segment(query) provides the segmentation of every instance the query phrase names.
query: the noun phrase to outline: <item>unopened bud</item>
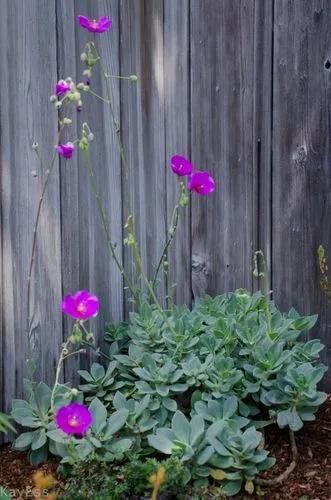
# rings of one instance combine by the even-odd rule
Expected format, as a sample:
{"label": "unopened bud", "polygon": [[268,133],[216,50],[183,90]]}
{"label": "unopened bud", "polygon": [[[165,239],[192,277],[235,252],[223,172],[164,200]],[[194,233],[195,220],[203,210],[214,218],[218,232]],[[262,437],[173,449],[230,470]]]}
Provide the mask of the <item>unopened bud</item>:
{"label": "unopened bud", "polygon": [[50,102],[55,102],[57,98],[56,95],[51,95],[50,98]]}
{"label": "unopened bud", "polygon": [[87,69],[83,71],[83,76],[85,76],[89,78],[91,78],[92,74],[91,70],[89,69]]}
{"label": "unopened bud", "polygon": [[37,142],[33,142],[32,146],[32,150],[36,151],[39,150],[39,144]]}
{"label": "unopened bud", "polygon": [[82,62],[85,62],[87,59],[87,55],[84,51],[82,54],[81,52],[80,58]]}
{"label": "unopened bud", "polygon": [[72,122],[73,121],[69,118],[65,117],[63,120],[63,124],[66,125],[70,125]]}
{"label": "unopened bud", "polygon": [[82,151],[86,151],[88,148],[88,141],[86,137],[83,137],[79,142],[79,147]]}
{"label": "unopened bud", "polygon": [[61,108],[62,104],[62,103],[63,102],[59,101],[55,103],[55,108],[57,109]]}
{"label": "unopened bud", "polygon": [[76,388],[72,388],[71,391],[72,396],[76,396],[80,393],[79,392]]}
{"label": "unopened bud", "polygon": [[139,80],[138,79],[137,75],[132,74],[132,75],[129,76],[130,80],[135,82]]}
{"label": "unopened bud", "polygon": [[88,137],[88,139],[90,142],[94,140],[94,134],[91,132],[90,132],[87,137]]}

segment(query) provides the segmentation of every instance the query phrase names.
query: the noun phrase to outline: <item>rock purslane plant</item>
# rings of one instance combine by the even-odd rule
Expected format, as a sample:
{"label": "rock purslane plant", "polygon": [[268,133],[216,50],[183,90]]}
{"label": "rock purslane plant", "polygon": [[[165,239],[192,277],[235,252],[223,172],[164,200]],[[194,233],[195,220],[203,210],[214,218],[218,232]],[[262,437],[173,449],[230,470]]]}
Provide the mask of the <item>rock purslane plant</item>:
{"label": "rock purslane plant", "polygon": [[[108,353],[95,346],[93,336],[85,324],[99,313],[99,299],[85,289],[64,297],[61,310],[75,320],[72,332],[62,345],[53,388],[34,380],[34,362],[30,345],[30,379],[26,384],[27,400],[13,400],[12,418],[26,430],[13,442],[16,449],[28,452],[31,463],[38,464],[45,460],[50,453],[59,457],[63,465],[77,470],[90,463],[116,464],[146,458],[153,470],[154,493],[160,489],[168,470],[180,485],[190,484],[202,489],[212,482],[217,484],[220,495],[236,495],[243,486],[248,493],[254,492],[254,482],[261,484],[266,480],[259,478],[259,473],[273,466],[275,461],[264,447],[261,429],[273,424],[289,429],[293,450],[295,445],[294,434],[307,421],[314,420],[316,412],[327,396],[316,388],[327,368],[319,362],[319,353],[323,347],[318,340],[305,341],[299,337],[311,329],[317,320],[316,316],[302,317],[294,309],[282,314],[266,293],[241,290],[217,296],[198,299],[191,310],[185,306],[175,307],[170,299],[167,308],[162,308],[157,296],[160,270],[170,279],[168,255],[179,221],[181,210],[189,204],[191,193],[204,196],[215,192],[215,181],[207,171],[196,171],[188,159],[180,155],[171,157],[170,166],[179,181],[178,198],[162,253],[151,278],[145,274],[135,231],[135,221],[131,209],[130,192],[125,197],[128,218],[124,228],[124,242],[132,258],[134,270],[133,276],[127,274],[118,256],[101,198],[97,190],[96,175],[90,155],[90,144],[94,137],[87,123],[82,124],[80,137],[66,143],[61,142],[61,131],[73,121],[67,116],[73,107],[79,111],[83,109],[82,94],[88,93],[108,106],[118,142],[123,172],[123,185],[127,187],[128,167],[124,148],[109,89],[110,78],[122,78],[135,82],[136,76],[118,77],[107,73],[94,39],[86,44],[81,60],[85,64],[84,81],[76,84],[70,77],[58,81],[51,102],[66,115],[59,118],[59,133],[55,153],[69,161],[78,148],[83,154],[109,249],[130,294],[133,308],[128,322],[107,325],[105,340],[109,345]],[[81,383],[77,389],[60,383],[63,364],[69,356],[84,352],[86,348],[93,348],[100,357],[89,369],[80,370]],[[28,279],[28,305],[27,332],[30,341],[30,307],[31,281],[40,211],[46,188],[54,163],[54,157],[47,174],[37,212]],[[79,16],[79,24],[90,33],[99,34],[106,32],[112,24],[108,17],[101,17],[98,21]],[[93,87],[93,73],[99,67],[107,88],[107,97],[100,96]],[[121,489],[112,477],[103,487],[128,493],[131,487]],[[163,455],[171,456],[164,469],[156,469],[156,459]]]}
{"label": "rock purslane plant", "polygon": [[[318,354],[321,348],[319,341],[300,342],[298,337],[312,327],[317,317],[302,317],[292,310],[287,314],[281,314],[273,302],[258,292],[252,295],[241,290],[236,292],[199,300],[191,312],[184,307],[166,311],[167,321],[154,305],[143,304],[140,312],[131,313],[132,321],[121,329],[122,347],[114,350],[113,358],[106,367],[96,363],[87,371],[79,372],[86,383],[76,398],[90,402],[89,408],[93,417],[93,424],[84,436],[68,437],[61,429],[55,428],[50,408],[50,390],[43,385],[38,386],[39,403],[14,402],[13,417],[17,423],[35,429],[20,435],[14,446],[19,449],[31,448],[30,456],[33,461],[39,448],[45,453],[47,439],[50,452],[61,456],[64,462],[72,463],[93,456],[106,461],[120,460],[129,451],[142,456],[160,453],[173,456],[186,464],[196,485],[203,486],[212,478],[219,482],[226,495],[236,494],[244,485],[248,491],[254,478],[262,471],[273,466],[274,460],[262,446],[262,435],[259,429],[273,423],[297,432],[305,421],[313,420],[318,407],[327,397],[316,388],[326,369],[319,361]],[[58,386],[66,398],[72,394],[67,386]],[[116,339],[111,337],[110,353]],[[56,396],[56,409],[62,405]],[[175,334],[177,340],[175,345],[171,340]],[[38,408],[43,410],[42,417],[38,413]]]}

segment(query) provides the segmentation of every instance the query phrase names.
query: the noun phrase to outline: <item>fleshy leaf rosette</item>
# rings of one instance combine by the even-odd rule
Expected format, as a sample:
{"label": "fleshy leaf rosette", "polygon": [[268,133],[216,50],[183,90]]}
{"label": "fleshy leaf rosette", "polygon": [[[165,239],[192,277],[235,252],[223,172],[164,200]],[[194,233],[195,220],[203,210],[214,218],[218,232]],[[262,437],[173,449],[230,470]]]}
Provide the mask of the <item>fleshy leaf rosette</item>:
{"label": "fleshy leaf rosette", "polygon": [[79,15],[77,18],[80,25],[82,27],[85,29],[90,32],[98,33],[102,33],[106,31],[112,26],[112,22],[107,16],[103,16],[99,18],[99,20],[92,19],[94,20],[92,20],[83,15]]}
{"label": "fleshy leaf rosette", "polygon": [[67,295],[63,298],[62,305],[62,311],[65,313],[78,320],[82,320],[84,321],[96,316],[98,312],[99,308],[99,299],[86,290],[82,290],[77,292],[73,295]]}
{"label": "fleshy leaf rosette", "polygon": [[92,415],[88,408],[84,405],[79,403],[71,403],[66,406],[62,406],[57,412],[55,417],[56,425],[65,433],[69,435],[84,435],[92,425]]}
{"label": "fleshy leaf rosette", "polygon": [[208,172],[198,171],[191,174],[187,187],[190,190],[195,192],[200,195],[207,195],[215,191],[215,182]]}

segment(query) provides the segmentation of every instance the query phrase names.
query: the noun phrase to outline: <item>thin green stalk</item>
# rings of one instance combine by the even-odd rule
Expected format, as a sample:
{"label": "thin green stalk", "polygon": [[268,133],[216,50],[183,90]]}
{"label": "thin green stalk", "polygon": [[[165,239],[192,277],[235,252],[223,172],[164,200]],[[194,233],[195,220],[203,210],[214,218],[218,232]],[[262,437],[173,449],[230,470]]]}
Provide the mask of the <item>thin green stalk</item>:
{"label": "thin green stalk", "polygon": [[58,362],[56,370],[55,380],[51,394],[51,410],[54,414],[55,408],[55,404],[54,406],[56,390],[59,384],[60,384],[60,380],[63,364],[65,360],[72,356],[86,352],[84,349],[79,349],[75,351],[69,352],[71,341],[71,337],[69,337],[66,342],[62,344],[61,353]]}
{"label": "thin green stalk", "polygon": [[[110,91],[108,78],[106,69],[94,42],[93,43],[93,47],[100,66],[105,83],[107,99],[105,99],[90,90],[91,93],[97,97],[102,99],[109,107],[120,155],[122,172],[123,174],[124,198],[124,206],[126,207],[128,215],[128,222],[130,218],[130,225],[129,230],[132,234],[133,238],[136,239],[135,221],[132,213],[130,192],[129,187],[129,169],[124,144],[121,137],[121,130],[113,107],[111,91]],[[139,280],[139,276],[138,272],[139,267],[138,263],[139,257],[136,247],[133,247],[133,255],[134,263],[137,275],[137,280]]]}
{"label": "thin green stalk", "polygon": [[261,285],[263,295],[265,296],[266,302],[266,307],[265,305],[268,331],[268,335],[272,333],[272,322],[270,309],[269,304],[269,299],[268,297],[271,291],[270,290],[269,274],[268,269],[264,255],[263,251],[259,250],[254,253],[254,268],[253,273],[254,277],[261,279],[262,287]]}
{"label": "thin green stalk", "polygon": [[171,220],[170,228],[168,232],[168,238],[163,249],[162,254],[157,265],[152,282],[153,289],[155,289],[156,285],[157,278],[160,271],[162,265],[168,256],[168,251],[171,245],[176,233],[178,227],[179,217],[179,213],[180,205],[177,203],[174,208]]}
{"label": "thin green stalk", "polygon": [[[37,233],[39,225],[42,205],[49,181],[51,175],[53,171],[56,164],[55,161],[57,154],[56,149],[53,155],[48,169],[46,169],[45,178],[38,204],[36,216],[34,225],[33,234],[33,239],[30,259],[28,275],[27,282],[27,324],[26,326],[28,339],[30,345],[31,339],[30,327],[31,325],[30,309],[31,297],[31,283],[33,267],[35,257],[37,238]],[[57,143],[59,142],[60,136],[63,129],[63,125],[59,131],[57,138]],[[40,156],[38,155],[38,156],[40,160]]]}
{"label": "thin green stalk", "polygon": [[[129,185],[129,170],[124,145],[121,138],[121,131],[113,108],[112,99],[108,83],[107,73],[104,66],[102,59],[93,41],[93,47],[101,68],[106,84],[107,99],[105,101],[109,107],[118,144],[120,154],[122,170],[124,175],[125,199],[125,203],[129,214],[127,226],[129,234],[132,238],[131,243],[133,250],[134,259],[136,271],[138,272],[138,277],[141,276],[145,282],[149,292],[159,312],[164,318],[165,322],[174,335],[176,335],[175,331],[168,319],[157,298],[153,288],[143,268],[141,256],[136,239],[134,218],[131,209]],[[97,95],[96,95],[98,97],[102,97]]]}
{"label": "thin green stalk", "polygon": [[[167,326],[176,337],[176,332],[169,321],[167,316],[165,312],[162,308],[157,298],[151,283],[148,279],[143,267],[140,255],[140,252],[139,255],[139,259],[138,264],[140,268],[140,272],[147,286],[149,292],[159,312],[163,317]],[[134,245],[137,245],[136,241]]]}
{"label": "thin green stalk", "polygon": [[[84,340],[80,343],[83,345],[92,349],[98,354],[102,356],[106,359],[110,361],[112,360],[112,358],[98,348],[95,347],[95,345]],[[80,329],[81,327],[86,335],[86,337],[87,339],[90,335],[83,322],[80,322]]]}
{"label": "thin green stalk", "polygon": [[102,226],[106,236],[107,243],[110,249],[113,258],[126,284],[130,290],[136,300],[139,299],[133,285],[131,283],[116,253],[116,249],[114,244],[113,244],[110,230],[104,207],[99,194],[97,187],[95,172],[90,157],[88,150],[84,151],[86,163],[91,181],[91,185],[94,196],[96,200],[98,209],[102,222]]}

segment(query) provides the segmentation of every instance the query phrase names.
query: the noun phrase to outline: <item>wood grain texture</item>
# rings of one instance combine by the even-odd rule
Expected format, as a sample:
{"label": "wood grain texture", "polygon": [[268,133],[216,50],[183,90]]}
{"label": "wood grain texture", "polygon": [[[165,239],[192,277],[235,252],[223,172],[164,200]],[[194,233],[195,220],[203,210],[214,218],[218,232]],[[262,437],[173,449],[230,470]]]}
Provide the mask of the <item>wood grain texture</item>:
{"label": "wood grain texture", "polygon": [[[167,215],[167,227],[169,228],[174,207],[178,199],[178,183],[170,167],[170,159],[175,153],[190,158],[190,74],[189,70],[190,58],[190,14],[188,1],[166,0],[164,4],[164,81],[165,103],[165,147],[166,169]],[[180,210],[180,219],[175,239],[169,253],[169,260],[170,268],[168,280],[168,285],[176,284],[173,295],[175,304],[191,304],[191,255],[190,206]]]}
{"label": "wood grain texture", "polygon": [[232,290],[239,287],[252,288],[251,262],[253,231],[253,202],[254,198],[252,129],[253,115],[254,3],[250,1],[223,2],[211,0],[191,2],[191,145],[193,162],[199,170],[208,170],[216,179],[216,192],[205,200],[194,195],[192,202],[192,284],[195,297],[208,293],[212,294]]}
{"label": "wood grain texture", "polygon": [[[28,266],[31,250],[35,214],[45,172],[39,164],[31,148],[33,141],[37,141],[44,146],[41,152],[43,158],[49,157],[53,151],[57,128],[49,98],[57,77],[56,58],[56,40],[55,1],[36,1],[22,2],[16,0],[3,3],[0,24],[0,56],[3,67],[0,94],[2,237],[3,247],[3,299],[2,306],[3,320],[2,367],[4,376],[3,383],[5,395],[4,407],[9,410],[12,397],[22,395],[23,378],[26,374],[25,365],[27,348],[26,333],[26,297]],[[38,374],[48,383],[54,378],[54,365],[58,348],[62,338],[62,321],[59,306],[61,295],[61,254],[60,209],[58,164],[55,170],[44,200],[38,235],[38,246],[34,268],[31,306],[32,314],[32,333],[35,357],[38,365]],[[31,170],[37,170],[37,177],[32,177]]]}
{"label": "wood grain texture", "polygon": [[[330,57],[331,39],[330,25],[331,21],[330,3],[326,1],[279,1],[275,3],[274,91],[273,106],[274,123],[273,144],[273,285],[275,300],[283,310],[293,306],[302,313],[319,314],[319,322],[313,333],[326,345],[321,358],[330,361],[331,349],[330,331],[331,309],[319,287],[318,268],[316,262],[316,251],[320,243],[331,250],[330,211],[331,207],[330,144],[330,117],[331,73],[324,65]],[[326,375],[325,384],[330,388],[331,372]]]}
{"label": "wood grain texture", "polygon": [[[161,0],[132,2],[127,0],[122,0],[120,4],[121,20],[121,74],[126,75],[134,73],[139,77],[135,87],[125,82],[121,86],[121,130],[127,146],[131,182],[130,189],[133,195],[133,207],[136,218],[137,232],[141,250],[143,263],[149,277],[153,276],[156,263],[161,254],[165,240],[166,212],[165,154],[164,67],[163,3]],[[164,282],[158,288],[159,299],[164,300],[165,292]],[[130,259],[126,250],[125,264],[129,267]]]}
{"label": "wood grain texture", "polygon": [[[271,190],[272,174],[272,128],[273,124],[272,105],[272,89],[273,81],[272,77],[273,63],[273,22],[274,0],[255,0],[254,17],[254,99],[253,130],[253,171],[254,193],[254,205],[253,210],[255,219],[253,223],[253,251],[262,250],[269,273],[270,286],[272,275],[271,249],[272,235]],[[263,286],[262,279],[254,279],[253,286],[254,290],[259,290]]]}
{"label": "wood grain texture", "polygon": [[[217,191],[208,198],[192,197],[192,205],[180,222],[178,234],[170,252],[171,278],[177,283],[175,302],[190,304],[193,298],[206,293],[214,294],[242,287],[257,289],[259,285],[252,277],[252,254],[257,248],[263,249],[269,265],[275,300],[283,311],[294,305],[301,313],[319,313],[320,320],[312,335],[320,338],[327,346],[322,355],[325,362],[331,363],[330,307],[320,289],[315,249],[322,243],[331,255],[330,198],[331,7],[328,0],[95,0],[36,0],[3,0],[0,24],[0,185],[1,192],[0,223],[1,236],[0,249],[1,308],[0,329],[0,405],[8,410],[12,397],[21,395],[27,345],[24,333],[26,313],[26,279],[36,207],[44,174],[30,148],[33,141],[41,143],[43,159],[53,152],[57,130],[55,114],[49,99],[57,79],[71,76],[80,82],[84,67],[79,58],[86,42],[95,37],[77,25],[76,15],[82,14],[95,18],[107,14],[114,22],[108,33],[95,36],[109,74],[137,74],[138,82],[111,80],[112,96],[128,155],[132,198],[143,261],[150,277],[160,256],[177,191],[176,180],[169,167],[169,158],[176,153],[191,157],[196,168],[209,171],[216,178]],[[45,199],[33,277],[33,317],[34,347],[40,378],[51,382],[54,376],[54,364],[61,340],[67,337],[71,323],[59,313],[62,294],[86,288],[100,296],[101,312],[91,326],[101,344],[106,320],[120,321],[132,307],[107,247],[82,154],[76,150],[73,160],[58,162]],[[127,217],[119,152],[107,105],[85,94],[82,113],[72,112],[73,123],[63,140],[75,140],[83,121],[88,122],[95,136],[91,149],[100,194],[110,221],[119,256],[131,273],[129,249],[122,247],[122,232]],[[65,379],[77,382],[76,368],[89,364],[92,353],[70,361],[65,367]],[[97,67],[93,70],[92,89],[105,96],[105,86]],[[163,280],[158,288],[161,299],[165,304],[166,284]],[[327,375],[324,386],[331,389],[331,374]],[[38,177],[31,176],[31,170],[37,170]]]}
{"label": "wood grain texture", "polygon": [[[123,318],[123,292],[121,276],[113,261],[108,247],[95,200],[92,192],[84,155],[78,151],[73,162],[63,161],[61,167],[62,221],[63,242],[62,246],[63,262],[63,283],[64,293],[71,293],[79,289],[89,289],[100,298],[100,311],[96,320],[91,321],[91,328],[95,334],[98,344],[102,346],[105,322],[111,320],[117,322]],[[85,67],[80,60],[80,54],[84,51],[86,43],[94,39],[108,73],[114,75],[119,75],[119,13],[117,0],[106,0],[99,2],[82,1],[74,3],[62,1],[58,3],[58,24],[61,29],[59,40],[59,65],[61,77],[71,76],[77,81],[85,81],[82,73]],[[83,108],[81,113],[73,112],[75,118],[71,133],[73,138],[79,134],[82,123],[87,122],[96,138],[91,144],[91,156],[96,175],[99,193],[110,223],[113,240],[116,244],[118,257],[122,261],[122,208],[120,159],[115,134],[112,127],[111,115],[108,105],[91,95],[83,93]],[[103,15],[108,15],[114,21],[110,31],[102,36],[95,37],[78,26],[77,14],[83,14],[91,18],[98,18]],[[106,99],[107,93],[100,66],[96,65],[93,70],[90,86],[92,90]],[[119,84],[117,79],[109,79],[115,112],[119,117]],[[78,367],[72,362],[66,367],[73,375]],[[81,356],[83,364],[88,364],[89,354]],[[67,331],[70,326],[66,320],[65,327]]]}

